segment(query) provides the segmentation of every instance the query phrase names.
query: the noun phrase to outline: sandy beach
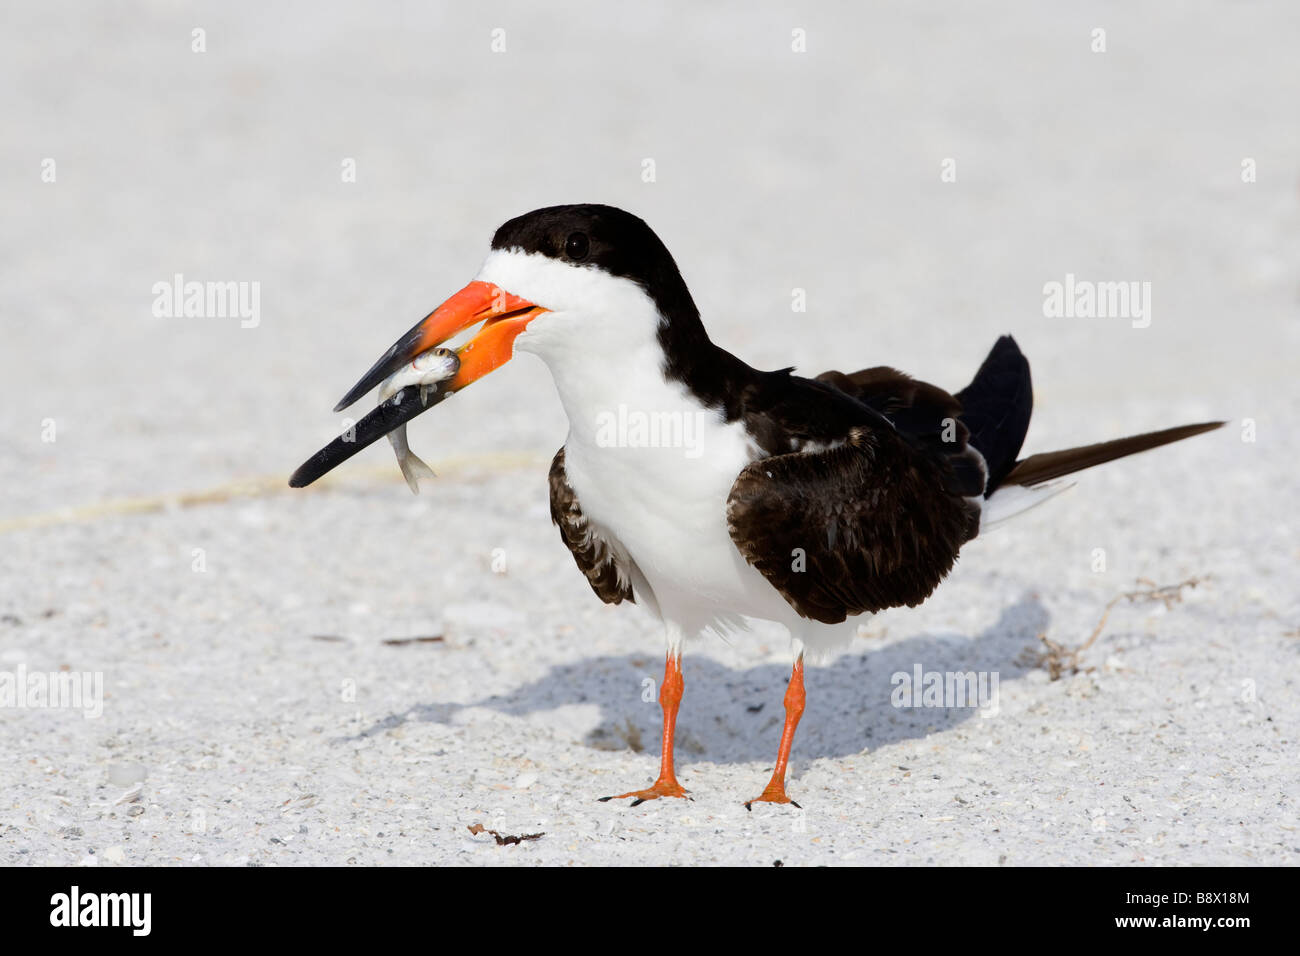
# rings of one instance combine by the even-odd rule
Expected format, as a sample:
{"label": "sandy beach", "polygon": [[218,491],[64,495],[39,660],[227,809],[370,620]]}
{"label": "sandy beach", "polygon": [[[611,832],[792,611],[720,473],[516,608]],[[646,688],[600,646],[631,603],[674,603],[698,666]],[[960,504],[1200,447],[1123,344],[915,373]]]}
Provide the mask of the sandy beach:
{"label": "sandy beach", "polygon": [[[0,862],[9,865],[1032,865],[1294,865],[1300,858],[1296,745],[1300,719],[1300,556],[1295,449],[1300,351],[1300,8],[1286,3],[1146,5],[746,4],[636,6],[499,4],[481,10],[382,2],[347,12],[312,3],[82,6],[58,1],[12,9],[0,38],[0,185],[0,382],[0,674],[84,684],[80,706],[20,692],[0,710]],[[346,426],[332,405],[400,333],[475,275],[498,224],[539,205],[606,202],[643,216],[673,252],[715,341],[761,369],[795,365],[802,374],[888,364],[955,391],[967,382],[998,334],[1013,333],[1032,364],[1036,398],[1027,454],[1212,418],[1224,429],[1082,474],[1076,489],[973,542],[928,603],[871,618],[847,653],[807,671],[808,701],[787,786],[802,807],[744,806],[772,772],[791,657],[784,632],[761,626],[744,638],[687,642],[678,773],[694,799],[628,807],[596,798],[647,785],[657,769],[663,636],[644,610],[600,604],[549,522],[546,471],[568,428],[545,365],[525,355],[410,425],[410,444],[440,475],[413,498],[383,441],[305,491],[286,487],[292,469]],[[897,707],[895,676],[920,671],[996,674],[995,707]],[[1046,286],[1133,282],[1129,315],[1052,314]],[[189,283],[232,284],[233,296],[187,309]],[[502,846],[474,825],[532,839]]]}

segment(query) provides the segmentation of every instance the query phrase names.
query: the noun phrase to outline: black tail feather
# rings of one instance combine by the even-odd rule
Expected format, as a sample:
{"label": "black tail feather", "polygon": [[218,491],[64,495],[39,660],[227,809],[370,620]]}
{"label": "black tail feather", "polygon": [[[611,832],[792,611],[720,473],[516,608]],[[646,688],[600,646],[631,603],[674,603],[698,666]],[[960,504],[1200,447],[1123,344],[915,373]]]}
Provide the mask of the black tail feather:
{"label": "black tail feather", "polygon": [[1227,423],[1220,421],[1181,426],[1105,442],[1052,452],[1033,455],[1016,463],[1006,475],[1003,483],[1026,486],[1031,486],[1123,457],[1219,428]]}
{"label": "black tail feather", "polygon": [[988,469],[986,496],[1003,483],[1013,468],[1027,432],[1032,411],[1032,383],[1028,362],[1011,336],[1005,335],[998,339],[969,385],[955,395],[962,405],[961,419],[970,432],[969,442],[984,456]]}

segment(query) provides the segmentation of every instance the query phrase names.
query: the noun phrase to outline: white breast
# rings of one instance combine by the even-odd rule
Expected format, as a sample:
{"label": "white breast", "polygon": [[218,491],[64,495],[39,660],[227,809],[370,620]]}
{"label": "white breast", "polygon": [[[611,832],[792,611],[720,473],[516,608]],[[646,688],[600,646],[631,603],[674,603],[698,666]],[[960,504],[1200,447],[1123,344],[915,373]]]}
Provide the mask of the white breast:
{"label": "white breast", "polygon": [[647,580],[662,615],[690,634],[735,616],[772,617],[789,609],[782,598],[742,557],[729,536],[726,521],[726,500],[737,475],[756,453],[740,423],[724,424],[718,412],[705,410],[679,386],[666,384],[655,368],[655,375],[621,380],[621,401],[614,407],[575,402],[570,385],[558,386],[570,418],[570,433],[566,445],[566,468],[569,480],[588,519],[619,542]]}

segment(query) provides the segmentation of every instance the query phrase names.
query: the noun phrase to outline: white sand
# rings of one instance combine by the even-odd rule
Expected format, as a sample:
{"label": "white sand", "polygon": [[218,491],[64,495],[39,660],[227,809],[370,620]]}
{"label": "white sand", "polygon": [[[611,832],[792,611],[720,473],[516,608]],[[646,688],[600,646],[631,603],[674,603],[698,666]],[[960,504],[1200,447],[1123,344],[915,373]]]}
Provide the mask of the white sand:
{"label": "white sand", "polygon": [[[1299,851],[1296,754],[1300,652],[1295,495],[1298,345],[1300,12],[1282,0],[1228,9],[1194,2],[1163,19],[1150,7],[1018,4],[998,12],[924,3],[858,13],[797,5],[614,14],[592,4],[562,20],[530,3],[436,16],[406,4],[333,15],[307,3],[248,10],[38,4],[12,10],[0,43],[1,260],[0,419],[0,672],[102,671],[106,700],[97,720],[70,710],[0,709],[0,862],[44,864],[571,863],[1295,863]],[[1225,430],[1088,474],[1076,490],[969,548],[951,578],[923,608],[885,613],[833,667],[813,669],[789,787],[804,809],[740,806],[764,785],[775,752],[788,659],[781,635],[689,646],[680,739],[681,778],[696,798],[627,808],[594,798],[649,783],[655,767],[659,708],[642,700],[642,680],[660,677],[661,637],[641,611],[603,607],[589,592],[547,519],[545,469],[566,428],[544,367],[528,356],[413,424],[411,446],[444,475],[413,500],[383,442],[307,493],[280,487],[294,467],[338,430],[332,403],[411,322],[471,278],[498,222],[541,204],[606,201],[644,215],[674,252],[718,341],[757,365],[819,370],[890,363],[953,389],[964,384],[997,334],[1012,331],[1034,364],[1037,406],[1028,452],[1209,418],[1232,419]],[[891,707],[891,673],[925,669],[998,671],[1001,712]],[[1152,321],[1043,317],[1043,284],[1066,277],[1152,283]],[[153,283],[192,279],[260,283],[260,324],[244,329],[237,318],[154,318]],[[1070,647],[1087,640],[1107,603],[1139,579],[1204,582],[1176,605],[1117,605],[1079,673],[1054,681],[1031,657],[1040,632]],[[135,514],[126,503],[264,478],[253,495]],[[542,839],[508,848],[466,830],[477,824]],[[444,641],[391,646],[384,639],[433,634]],[[190,52],[192,28],[206,28],[207,53]],[[491,53],[491,28],[504,27],[508,52]],[[808,312],[790,312],[793,288],[807,289]],[[790,52],[794,27],[807,29],[807,53]],[[339,182],[344,158],[356,158],[357,183]],[[1107,53],[1088,49],[1096,26],[1107,29]],[[957,182],[939,181],[946,157],[956,158]],[[40,182],[44,158],[56,160],[57,182]]]}

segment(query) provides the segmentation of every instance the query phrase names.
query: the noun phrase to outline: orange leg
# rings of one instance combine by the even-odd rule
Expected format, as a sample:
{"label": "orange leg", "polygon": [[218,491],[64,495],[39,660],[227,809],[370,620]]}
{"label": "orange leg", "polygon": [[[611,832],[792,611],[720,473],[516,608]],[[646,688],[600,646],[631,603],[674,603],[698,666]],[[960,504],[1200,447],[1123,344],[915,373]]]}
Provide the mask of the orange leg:
{"label": "orange leg", "polygon": [[675,725],[684,686],[680,668],[680,655],[670,651],[667,657],[659,699],[663,712],[663,728],[660,776],[650,788],[608,797],[600,798],[602,802],[614,799],[633,798],[632,806],[661,797],[686,797],[688,792],[676,781],[673,758]]}
{"label": "orange leg", "polygon": [[754,802],[768,802],[800,806],[789,798],[785,790],[785,777],[794,735],[805,708],[806,699],[803,678],[803,660],[801,655],[795,661],[784,701],[786,716],[777,759],[771,780],[760,796],[744,805],[748,811]]}

